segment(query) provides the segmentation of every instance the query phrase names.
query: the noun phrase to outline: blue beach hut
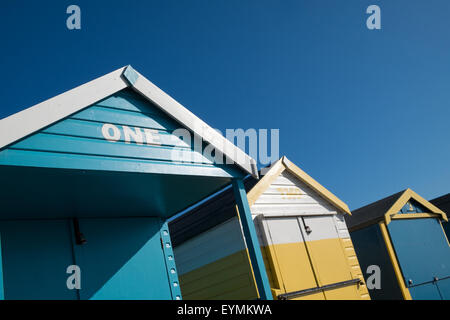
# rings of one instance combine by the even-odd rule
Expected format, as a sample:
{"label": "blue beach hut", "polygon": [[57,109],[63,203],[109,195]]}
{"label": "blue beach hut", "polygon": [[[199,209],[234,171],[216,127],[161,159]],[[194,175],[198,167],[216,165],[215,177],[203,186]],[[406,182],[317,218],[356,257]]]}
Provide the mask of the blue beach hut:
{"label": "blue beach hut", "polygon": [[[0,194],[0,236],[1,240],[0,271],[0,299],[181,299],[167,219],[232,182],[241,206],[241,212],[251,221],[242,179],[249,174],[257,176],[255,161],[128,65],[92,81],[4,119],[0,120],[0,175],[2,179]],[[269,297],[270,291],[260,252],[254,249],[250,254],[253,264],[260,267],[260,272],[255,272],[260,298]],[[201,147],[212,146],[215,152],[214,156],[199,151],[186,139],[175,133],[180,128],[202,142]],[[246,229],[246,236],[255,249],[260,248],[253,227],[250,222]],[[222,155],[226,162],[216,161],[218,155]]]}
{"label": "blue beach hut", "polygon": [[[450,212],[450,193],[446,193],[448,194],[439,197],[432,200],[429,201],[448,215]],[[445,233],[446,231],[447,238],[450,238],[450,224],[447,220],[447,222],[442,223]]]}

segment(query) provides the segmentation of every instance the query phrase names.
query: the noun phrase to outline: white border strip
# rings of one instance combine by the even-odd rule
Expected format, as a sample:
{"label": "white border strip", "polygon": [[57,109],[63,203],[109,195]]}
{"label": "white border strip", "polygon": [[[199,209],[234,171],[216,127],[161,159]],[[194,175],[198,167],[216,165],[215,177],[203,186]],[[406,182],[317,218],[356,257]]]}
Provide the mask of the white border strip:
{"label": "white border strip", "polygon": [[127,87],[128,85],[121,76],[125,68],[121,68],[117,70],[73,89],[36,105],[0,120],[0,149],[41,129],[53,123],[71,115],[92,104]]}

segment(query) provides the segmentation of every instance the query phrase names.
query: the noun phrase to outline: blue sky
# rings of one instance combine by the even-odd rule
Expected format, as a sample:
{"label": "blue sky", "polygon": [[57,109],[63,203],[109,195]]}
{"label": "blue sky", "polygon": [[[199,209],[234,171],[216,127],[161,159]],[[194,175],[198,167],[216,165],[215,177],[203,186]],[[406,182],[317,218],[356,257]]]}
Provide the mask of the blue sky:
{"label": "blue sky", "polygon": [[[450,192],[450,36],[450,1],[367,1],[363,0],[305,1],[230,0],[124,1],[9,1],[0,2],[0,31],[1,37],[0,64],[3,76],[0,82],[0,119],[125,65],[131,65],[213,127],[223,130],[227,128],[280,128],[280,155],[285,155],[347,203],[353,209],[408,187],[429,199]],[[82,30],[72,32],[66,28],[66,8],[72,4],[80,5],[82,13]],[[366,7],[374,3],[381,7],[382,29],[370,31],[366,27]]]}

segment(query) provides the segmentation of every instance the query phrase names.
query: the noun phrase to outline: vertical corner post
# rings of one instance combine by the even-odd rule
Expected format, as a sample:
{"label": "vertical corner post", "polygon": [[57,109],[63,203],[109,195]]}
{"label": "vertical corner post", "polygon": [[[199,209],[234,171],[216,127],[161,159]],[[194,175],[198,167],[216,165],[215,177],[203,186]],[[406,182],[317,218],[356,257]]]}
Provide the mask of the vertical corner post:
{"label": "vertical corner post", "polygon": [[182,298],[178,276],[177,270],[176,268],[174,255],[171,241],[170,234],[167,221],[163,221],[160,231],[162,248],[163,250],[166,267],[168,276],[168,279],[173,300],[181,300]]}
{"label": "vertical corner post", "polygon": [[271,300],[273,299],[269,282],[261,252],[260,246],[251,214],[250,208],[248,203],[247,196],[243,181],[240,179],[233,179],[233,189],[236,202],[246,242],[248,249],[252,267],[254,274],[260,299],[265,300]]}

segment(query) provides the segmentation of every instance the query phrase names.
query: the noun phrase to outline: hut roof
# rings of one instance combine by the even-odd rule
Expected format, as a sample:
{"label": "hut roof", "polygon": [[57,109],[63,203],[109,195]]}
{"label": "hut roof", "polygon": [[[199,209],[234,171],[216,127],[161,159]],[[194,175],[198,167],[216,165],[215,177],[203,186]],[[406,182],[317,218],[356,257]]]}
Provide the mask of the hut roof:
{"label": "hut roof", "polygon": [[8,117],[0,120],[0,150],[42,129],[126,88],[130,88],[154,104],[173,119],[213,146],[218,151],[247,173],[257,177],[256,161],[228,140],[159,88],[135,70],[130,66],[126,66],[59,95]]}
{"label": "hut roof", "polygon": [[428,213],[439,215],[445,220],[447,220],[446,214],[434,205],[420,196],[412,190],[408,188],[408,189],[399,192],[377,201],[362,207],[353,211],[352,216],[347,216],[345,217],[347,225],[350,231],[353,231],[379,222],[386,219],[393,215],[398,213],[405,204],[412,199],[416,201],[426,208],[430,212]]}

